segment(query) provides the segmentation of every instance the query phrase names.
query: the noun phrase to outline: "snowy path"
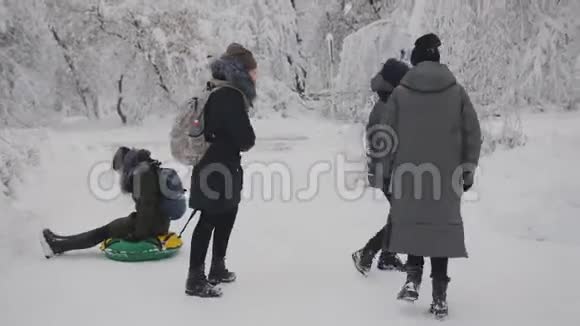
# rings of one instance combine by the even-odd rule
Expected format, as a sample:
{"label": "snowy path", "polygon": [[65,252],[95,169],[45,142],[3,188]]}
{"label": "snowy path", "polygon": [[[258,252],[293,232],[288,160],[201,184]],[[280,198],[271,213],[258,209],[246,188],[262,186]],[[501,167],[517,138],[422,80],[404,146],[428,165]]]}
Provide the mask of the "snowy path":
{"label": "snowy path", "polygon": [[[35,243],[23,245],[22,252],[3,258],[0,273],[0,325],[142,325],[365,325],[428,325],[433,323],[425,312],[430,302],[431,287],[426,274],[420,300],[415,306],[396,302],[395,296],[404,279],[403,274],[374,272],[365,280],[352,267],[350,253],[359,247],[386,221],[386,201],[373,199],[371,192],[354,202],[339,199],[330,175],[323,176],[316,199],[308,202],[254,199],[243,204],[231,242],[228,264],[239,276],[238,282],[224,287],[225,296],[217,301],[186,297],[183,292],[188,258],[189,243],[175,259],[155,263],[125,264],[107,261],[96,248],[46,261],[42,256],[35,237],[40,227],[49,226],[62,233],[75,232],[106,223],[112,218],[127,214],[132,204],[125,197],[107,203],[94,199],[87,185],[87,173],[96,162],[109,160],[114,147],[122,143],[150,148],[156,157],[169,159],[165,143],[168,126],[165,121],[127,129],[74,124],[51,131],[43,155],[43,167],[30,176],[20,192],[26,194],[16,205],[29,212],[25,221],[15,224],[22,228],[20,237]],[[544,325],[549,322],[558,322],[562,325],[577,325],[580,302],[580,284],[576,282],[580,269],[579,213],[580,209],[578,159],[580,114],[570,115],[533,116],[526,120],[526,131],[531,135],[528,146],[511,151],[497,153],[482,161],[483,177],[478,191],[481,201],[466,204],[464,212],[470,260],[451,261],[449,300],[451,315],[447,325]],[[296,189],[305,184],[308,168],[314,162],[333,161],[338,152],[358,147],[357,140],[344,141],[349,130],[326,122],[283,120],[257,122],[258,145],[247,157],[248,161],[283,162],[290,168]],[[181,227],[183,219],[173,229]]]}

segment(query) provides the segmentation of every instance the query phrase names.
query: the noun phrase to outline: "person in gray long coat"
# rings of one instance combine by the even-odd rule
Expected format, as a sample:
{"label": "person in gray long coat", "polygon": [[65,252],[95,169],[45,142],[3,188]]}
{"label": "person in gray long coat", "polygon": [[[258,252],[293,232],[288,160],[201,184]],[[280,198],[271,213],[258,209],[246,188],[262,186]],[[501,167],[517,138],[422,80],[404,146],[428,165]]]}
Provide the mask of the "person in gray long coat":
{"label": "person in gray long coat", "polygon": [[418,299],[425,257],[432,257],[433,301],[431,312],[438,316],[447,315],[446,290],[450,279],[447,274],[448,258],[468,257],[464,237],[464,230],[460,209],[462,193],[473,185],[473,173],[478,163],[482,141],[480,127],[477,115],[466,91],[457,81],[447,66],[439,63],[440,59],[438,48],[442,43],[435,34],[426,34],[416,41],[411,60],[414,67],[406,74],[401,83],[393,92],[381,117],[381,122],[390,147],[383,157],[382,163],[391,180],[391,212],[392,232],[388,246],[388,251],[410,255],[407,262],[407,280],[397,298],[413,302]]}

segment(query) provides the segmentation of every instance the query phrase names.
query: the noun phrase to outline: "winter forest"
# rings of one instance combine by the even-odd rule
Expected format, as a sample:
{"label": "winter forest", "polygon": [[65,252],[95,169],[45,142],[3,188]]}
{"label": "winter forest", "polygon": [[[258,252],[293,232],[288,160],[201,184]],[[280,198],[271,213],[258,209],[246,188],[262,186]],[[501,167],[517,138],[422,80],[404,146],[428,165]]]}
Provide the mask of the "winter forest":
{"label": "winter forest", "polygon": [[[490,217],[482,229],[500,230],[491,237],[512,250],[511,257],[534,251],[541,257],[529,256],[530,262],[560,252],[530,277],[545,278],[544,286],[553,287],[556,281],[545,276],[565,260],[571,279],[579,274],[578,264],[568,257],[578,258],[577,221],[579,209],[577,171],[580,99],[580,9],[579,0],[0,0],[0,259],[24,255],[23,267],[33,261],[37,243],[16,248],[13,243],[27,242],[43,222],[57,223],[60,214],[82,215],[94,209],[99,219],[115,217],[123,203],[94,204],[90,195],[62,201],[44,196],[60,184],[86,186],[89,159],[80,159],[87,167],[68,173],[65,164],[75,167],[76,157],[109,158],[112,148],[126,140],[133,144],[147,144],[166,157],[169,126],[156,124],[173,118],[181,105],[210,79],[208,65],[234,41],[253,51],[258,63],[257,99],[249,117],[266,132],[257,134],[258,160],[285,160],[284,152],[295,149],[304,160],[318,158],[318,147],[359,152],[357,131],[365,124],[378,97],[370,90],[370,80],[389,57],[409,62],[414,40],[427,32],[436,32],[442,40],[441,57],[468,93],[480,118],[483,136],[482,156],[488,160],[481,189],[492,189],[483,210],[469,209]],[[573,324],[566,316],[580,305],[579,286],[576,291],[549,294],[565,296],[564,305],[534,303],[520,309],[530,313],[528,320],[501,309],[509,299],[490,305],[495,317],[487,320],[472,307],[471,314],[480,318],[472,324],[468,312],[456,317],[457,325],[512,324],[534,325],[555,320]],[[269,252],[246,231],[243,248],[258,248],[252,256],[270,255],[281,268],[274,273],[290,270],[299,277],[310,278],[288,264],[295,257],[290,245]],[[318,317],[306,319],[319,310],[296,299],[296,316],[287,323],[330,325],[361,323],[360,319]],[[329,280],[318,274],[308,285],[308,292],[320,285],[329,288],[329,307],[319,309],[328,315],[352,307],[338,300],[344,294]],[[3,317],[10,282],[0,281],[0,324],[8,325],[27,299],[24,294],[12,303],[13,317]],[[261,222],[256,234],[278,244],[293,237],[287,233],[266,229],[267,222]],[[287,302],[272,302],[259,324],[283,325],[276,316]],[[323,196],[325,203],[315,207],[360,215],[359,209]],[[360,220],[337,222],[341,231],[355,230],[361,240],[374,227],[363,228]],[[265,210],[269,217],[278,215],[282,203],[248,203],[247,211]],[[481,266],[515,263],[509,257],[488,254],[476,261]],[[276,296],[274,280],[246,299],[259,306],[259,295]],[[542,294],[542,286],[515,285],[524,298]],[[236,311],[227,322],[257,320],[252,311]],[[276,223],[293,233],[307,217]],[[416,311],[407,309],[397,325],[424,325],[410,317]],[[311,295],[298,293],[295,279],[283,287],[297,298]],[[332,244],[321,244],[317,256],[334,256]],[[362,295],[371,285],[363,289],[346,285],[347,296]],[[260,283],[239,258],[236,265],[255,283]],[[1,262],[0,278],[18,277]],[[346,138],[355,133],[356,141],[317,139],[326,135]],[[86,225],[88,219],[68,223],[70,232]],[[483,281],[481,288],[511,281],[504,279]],[[309,229],[303,243],[314,245],[318,241]],[[182,287],[183,268],[178,264],[175,283]],[[56,131],[68,131],[75,122],[81,123],[73,133],[54,136]],[[543,168],[567,175],[540,177]],[[327,228],[335,220],[325,220],[318,232],[336,232]],[[56,323],[62,315],[42,308]],[[219,308],[207,304],[207,314],[218,314]],[[321,271],[327,268],[313,259],[307,261]],[[79,315],[92,312],[86,306],[77,306]],[[380,302],[385,295],[376,287],[375,301]],[[481,300],[494,301],[493,295],[484,291]],[[108,278],[116,274],[110,267],[102,267]],[[454,292],[456,306],[467,300]],[[500,210],[503,206],[515,218],[507,219]],[[474,236],[487,244],[488,234]],[[522,244],[521,239],[535,241],[529,247]],[[543,310],[555,311],[550,317],[539,313]],[[475,250],[485,251],[489,245],[480,244]],[[73,298],[78,294],[71,289],[64,291]],[[237,304],[247,298],[231,296]],[[97,305],[101,300],[92,298],[86,302]],[[527,262],[522,265],[534,270],[537,266]],[[15,228],[24,230],[20,235],[11,234]],[[91,267],[101,263],[91,256]],[[526,189],[512,191],[515,183]],[[343,268],[333,261],[328,268]],[[256,268],[271,266],[259,261]],[[476,267],[460,267],[473,273]],[[174,307],[188,306],[179,300]],[[72,208],[74,201],[85,207]],[[155,265],[153,274],[164,269]],[[162,295],[173,296],[173,288]],[[376,222],[387,218],[377,214]],[[125,296],[112,300],[118,304]],[[302,169],[301,160],[293,162]]]}
{"label": "winter forest", "polygon": [[0,5],[0,123],[2,127],[2,182],[5,187],[18,167],[36,159],[33,148],[23,148],[29,130],[48,125],[67,116],[84,116],[94,120],[116,115],[123,123],[134,124],[151,114],[168,115],[207,79],[207,65],[212,56],[217,56],[227,42],[237,41],[253,49],[260,64],[259,102],[252,114],[258,118],[271,115],[296,116],[305,110],[314,110],[330,118],[357,121],[365,120],[373,101],[367,80],[388,57],[401,57],[401,51],[409,52],[414,39],[424,31],[436,30],[444,41],[442,56],[467,87],[483,118],[503,116],[500,134],[488,135],[489,147],[501,142],[515,145],[524,141],[517,117],[519,111],[561,111],[578,109],[578,93],[574,88],[580,63],[580,23],[577,19],[579,3],[571,0],[545,1],[494,0],[458,1],[430,0],[346,1],[296,0],[150,1],[115,0],[4,0]]}

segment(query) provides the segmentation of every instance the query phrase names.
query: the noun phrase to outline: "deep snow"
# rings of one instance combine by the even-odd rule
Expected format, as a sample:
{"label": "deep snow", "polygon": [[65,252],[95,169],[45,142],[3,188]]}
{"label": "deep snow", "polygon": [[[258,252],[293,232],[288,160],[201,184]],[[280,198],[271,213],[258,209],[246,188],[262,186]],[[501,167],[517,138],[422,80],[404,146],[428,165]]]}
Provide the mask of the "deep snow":
{"label": "deep snow", "polygon": [[[92,165],[109,160],[117,145],[146,146],[159,158],[169,160],[167,137],[170,120],[150,120],[140,127],[122,128],[111,122],[70,121],[47,132],[47,138],[42,144],[42,167],[32,171],[18,190],[21,199],[14,204],[1,200],[0,243],[0,325],[150,325],[357,325],[361,324],[428,325],[433,322],[426,313],[431,289],[426,273],[420,301],[413,306],[398,302],[394,299],[404,279],[403,274],[374,271],[369,278],[362,278],[351,265],[350,253],[361,246],[386,221],[387,203],[369,191],[357,201],[348,201],[338,197],[332,176],[320,177],[320,188],[313,200],[300,202],[295,198],[284,202],[278,193],[271,202],[256,197],[243,203],[232,238],[228,264],[240,276],[235,284],[224,286],[225,297],[217,300],[204,300],[183,295],[192,225],[186,235],[186,246],[176,258],[161,262],[129,264],[110,262],[96,249],[73,253],[47,261],[42,256],[37,237],[41,227],[48,226],[61,233],[72,233],[98,226],[130,212],[130,199],[121,197],[113,201],[99,201],[90,193],[87,180]],[[575,280],[580,271],[580,241],[577,236],[580,174],[578,168],[580,137],[580,113],[525,116],[524,127],[529,138],[527,146],[508,151],[499,151],[482,160],[480,184],[469,196],[480,198],[463,206],[470,260],[452,260],[450,267],[451,282],[449,293],[450,315],[447,325],[544,325],[550,321],[572,326],[578,322],[577,310],[580,305],[580,285]],[[244,157],[246,165],[256,162],[282,162],[290,168],[294,191],[306,184],[308,167],[315,162],[334,162],[338,153],[346,152],[357,158],[360,145],[359,128],[310,119],[298,120],[256,120],[257,147]],[[184,218],[172,227],[177,231],[184,222]],[[252,184],[246,174],[246,187]]]}

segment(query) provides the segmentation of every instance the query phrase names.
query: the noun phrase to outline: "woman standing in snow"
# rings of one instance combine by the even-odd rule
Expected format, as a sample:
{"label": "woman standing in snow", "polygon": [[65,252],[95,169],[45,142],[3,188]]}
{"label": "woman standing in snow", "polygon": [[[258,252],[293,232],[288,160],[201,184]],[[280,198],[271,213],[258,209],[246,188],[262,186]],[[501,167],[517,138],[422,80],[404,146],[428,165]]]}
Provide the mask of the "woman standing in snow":
{"label": "woman standing in snow", "polygon": [[450,280],[447,274],[448,258],[468,257],[464,240],[464,231],[460,208],[462,193],[470,189],[473,184],[473,173],[478,163],[482,141],[479,121],[468,95],[446,66],[440,63],[438,47],[442,44],[435,34],[428,34],[419,38],[415,43],[411,59],[414,68],[408,72],[392,95],[381,118],[381,123],[391,129],[397,137],[398,145],[382,159],[392,180],[391,216],[392,233],[388,246],[389,251],[408,254],[406,282],[398,296],[400,300],[413,301],[418,299],[423,271],[424,257],[431,257],[433,288],[433,301],[430,312],[439,317],[447,315],[446,291]]}
{"label": "woman standing in snow", "polygon": [[[404,62],[391,58],[383,66],[381,70],[371,81],[371,89],[378,94],[379,100],[375,105],[370,115],[366,129],[368,149],[368,160],[369,182],[371,186],[382,190],[386,198],[390,199],[389,189],[390,179],[382,169],[384,167],[380,164],[380,160],[375,154],[381,151],[373,146],[381,144],[374,144],[373,138],[374,132],[380,124],[380,116],[385,109],[389,98],[394,89],[398,86],[404,75],[409,71],[409,67]],[[374,258],[388,240],[391,232],[391,225],[389,220],[387,223],[375,236],[371,238],[363,248],[352,254],[353,261],[358,271],[366,276],[370,270]],[[397,255],[387,250],[383,250],[379,256],[378,267],[381,270],[403,270],[403,264]]]}
{"label": "woman standing in snow", "polygon": [[121,189],[124,193],[131,194],[135,202],[135,210],[129,216],[117,219],[102,227],[80,234],[69,236],[60,236],[47,229],[42,232],[42,243],[46,258],[50,258],[68,251],[91,248],[109,238],[119,238],[138,241],[168,233],[170,219],[161,212],[160,204],[162,193],[157,172],[157,162],[151,158],[149,151],[142,149],[130,149],[126,147],[120,147],[114,155],[112,165],[114,170],[121,174]]}
{"label": "woman standing in snow", "polygon": [[[256,97],[255,85],[257,74],[257,64],[252,53],[240,45],[235,43],[229,46],[225,54],[211,65],[211,73],[221,86],[210,94],[204,111],[205,123],[204,136],[210,146],[200,162],[194,167],[191,183],[190,207],[201,211],[201,217],[192,235],[189,270],[185,294],[202,297],[221,297],[221,290],[213,286],[219,283],[227,283],[235,281],[236,275],[225,267],[225,259],[230,236],[236,217],[241,197],[243,175],[240,153],[248,151],[255,145],[255,135],[248,114],[249,107]],[[205,273],[205,261],[212,232],[214,237],[213,242],[212,260],[208,279]]]}

